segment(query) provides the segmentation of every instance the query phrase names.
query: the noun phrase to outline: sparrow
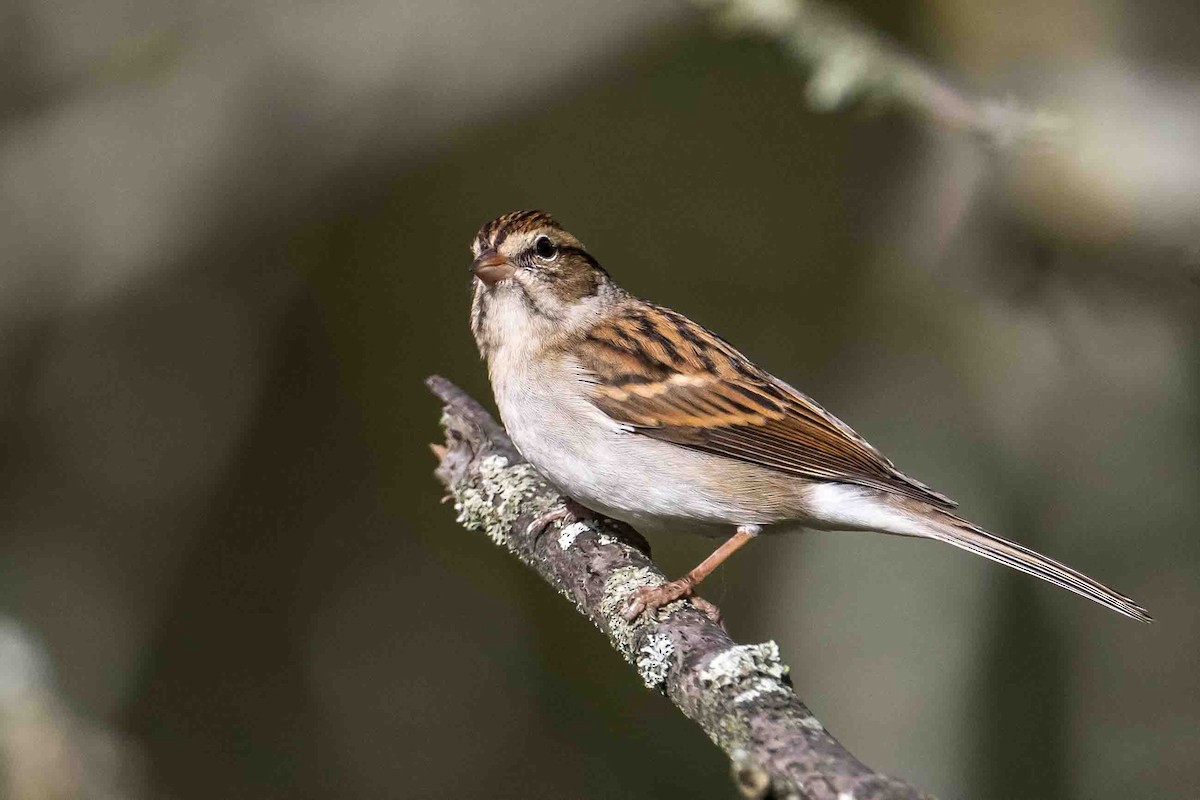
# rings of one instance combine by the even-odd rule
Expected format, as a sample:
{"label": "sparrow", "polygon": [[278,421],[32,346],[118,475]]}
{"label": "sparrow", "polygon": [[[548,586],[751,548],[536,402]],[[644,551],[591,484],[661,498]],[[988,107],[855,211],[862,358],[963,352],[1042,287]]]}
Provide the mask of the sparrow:
{"label": "sparrow", "polygon": [[1138,603],[1065,565],[989,532],[955,514],[955,502],[903,473],[861,436],[806,395],[756,365],[725,340],[678,312],[637,298],[619,287],[579,241],[542,210],[510,212],[482,226],[473,240],[471,330],[487,368],[501,419],[518,450],[539,472],[581,506],[624,521],[645,535],[682,530],[727,539],[683,578],[632,592],[623,610],[627,620],[687,596],[713,617],[716,609],[693,595],[694,589],[728,557],[760,533],[801,529],[871,531],[944,542],[1048,581],[1134,619],[1149,623],[1151,617]]}

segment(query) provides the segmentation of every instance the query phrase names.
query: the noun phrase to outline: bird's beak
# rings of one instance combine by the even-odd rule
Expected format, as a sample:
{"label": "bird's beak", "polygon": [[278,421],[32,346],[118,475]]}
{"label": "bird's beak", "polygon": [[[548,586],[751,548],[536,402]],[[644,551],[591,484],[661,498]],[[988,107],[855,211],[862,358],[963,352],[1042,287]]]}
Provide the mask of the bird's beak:
{"label": "bird's beak", "polygon": [[490,286],[515,274],[516,270],[505,257],[493,251],[484,251],[473,263],[472,268],[474,275],[486,284]]}

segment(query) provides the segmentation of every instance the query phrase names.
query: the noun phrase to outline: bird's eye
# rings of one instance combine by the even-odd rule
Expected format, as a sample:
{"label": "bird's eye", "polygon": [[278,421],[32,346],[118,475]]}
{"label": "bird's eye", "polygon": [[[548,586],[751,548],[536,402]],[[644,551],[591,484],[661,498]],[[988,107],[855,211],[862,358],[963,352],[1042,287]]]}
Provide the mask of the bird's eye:
{"label": "bird's eye", "polygon": [[547,260],[553,259],[557,255],[558,249],[556,245],[546,236],[539,236],[534,243],[534,251],[538,257]]}

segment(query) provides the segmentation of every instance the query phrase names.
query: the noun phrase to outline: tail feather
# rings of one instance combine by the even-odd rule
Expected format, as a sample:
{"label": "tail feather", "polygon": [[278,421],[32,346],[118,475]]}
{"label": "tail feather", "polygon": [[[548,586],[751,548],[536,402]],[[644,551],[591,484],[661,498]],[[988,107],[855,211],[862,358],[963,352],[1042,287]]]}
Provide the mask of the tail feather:
{"label": "tail feather", "polygon": [[1149,613],[1133,600],[1073,569],[1033,550],[990,533],[952,514],[938,511],[937,515],[947,521],[933,524],[933,530],[926,535],[1039,578],[1080,595],[1133,619],[1148,623],[1154,621]]}
{"label": "tail feather", "polygon": [[1019,544],[1009,541],[977,527],[944,508],[868,488],[836,483],[817,483],[808,488],[806,497],[809,520],[806,525],[811,528],[874,531],[939,540],[1034,576],[1083,596],[1128,617],[1144,622],[1152,622],[1152,617],[1136,602],[1071,568]]}

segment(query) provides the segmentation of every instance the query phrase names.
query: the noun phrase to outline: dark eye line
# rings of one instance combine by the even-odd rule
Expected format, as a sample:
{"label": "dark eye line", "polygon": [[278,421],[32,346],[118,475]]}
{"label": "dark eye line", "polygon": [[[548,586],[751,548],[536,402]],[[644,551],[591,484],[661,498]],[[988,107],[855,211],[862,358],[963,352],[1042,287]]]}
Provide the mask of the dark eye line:
{"label": "dark eye line", "polygon": [[[536,271],[547,279],[556,280],[564,278],[564,274],[559,270],[552,268],[545,263],[546,259],[538,255],[535,248],[529,248],[518,257],[518,262],[522,268],[532,271]],[[555,257],[571,255],[579,258],[597,271],[606,275],[608,274],[588,252],[579,246],[565,245],[555,245]]]}
{"label": "dark eye line", "polygon": [[568,245],[564,245],[559,248],[560,254],[570,254],[575,255],[581,258],[593,268],[599,271],[607,273],[593,257],[582,248]]}

